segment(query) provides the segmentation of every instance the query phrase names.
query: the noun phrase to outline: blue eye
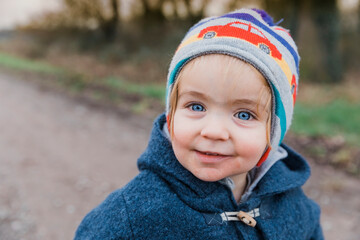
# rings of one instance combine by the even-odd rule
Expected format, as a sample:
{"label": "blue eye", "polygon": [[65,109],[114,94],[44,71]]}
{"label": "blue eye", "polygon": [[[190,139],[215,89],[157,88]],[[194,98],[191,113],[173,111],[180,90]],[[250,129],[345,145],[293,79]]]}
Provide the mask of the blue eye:
{"label": "blue eye", "polygon": [[202,105],[198,104],[192,104],[191,107],[192,110],[195,111],[204,111],[204,107]]}
{"label": "blue eye", "polygon": [[243,120],[248,120],[252,117],[250,113],[242,111],[240,112],[238,112],[235,116],[240,119]]}

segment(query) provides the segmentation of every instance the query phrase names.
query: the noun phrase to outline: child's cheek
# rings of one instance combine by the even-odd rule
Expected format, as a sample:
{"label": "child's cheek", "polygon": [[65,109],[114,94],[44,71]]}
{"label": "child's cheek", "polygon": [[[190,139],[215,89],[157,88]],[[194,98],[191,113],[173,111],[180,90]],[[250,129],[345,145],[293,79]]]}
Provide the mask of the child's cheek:
{"label": "child's cheek", "polygon": [[256,164],[257,162],[261,157],[265,150],[267,145],[266,138],[266,129],[264,128],[259,128],[261,129],[254,130],[247,132],[246,132],[241,135],[236,143],[235,147],[238,154],[243,157],[247,159],[252,164]]}
{"label": "child's cheek", "polygon": [[182,145],[186,145],[190,144],[191,140],[194,136],[196,133],[196,124],[190,118],[186,116],[186,110],[179,110],[175,112],[174,119],[174,137],[178,143]]}

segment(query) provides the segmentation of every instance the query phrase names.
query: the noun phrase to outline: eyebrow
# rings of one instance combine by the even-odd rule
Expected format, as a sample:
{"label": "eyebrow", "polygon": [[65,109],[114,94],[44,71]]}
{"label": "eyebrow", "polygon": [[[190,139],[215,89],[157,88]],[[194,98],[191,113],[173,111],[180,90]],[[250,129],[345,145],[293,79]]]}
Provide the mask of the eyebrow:
{"label": "eyebrow", "polygon": [[200,92],[194,91],[185,91],[180,94],[179,95],[179,100],[182,96],[187,95],[193,96],[196,97],[205,98],[209,98],[211,97],[207,95]]}

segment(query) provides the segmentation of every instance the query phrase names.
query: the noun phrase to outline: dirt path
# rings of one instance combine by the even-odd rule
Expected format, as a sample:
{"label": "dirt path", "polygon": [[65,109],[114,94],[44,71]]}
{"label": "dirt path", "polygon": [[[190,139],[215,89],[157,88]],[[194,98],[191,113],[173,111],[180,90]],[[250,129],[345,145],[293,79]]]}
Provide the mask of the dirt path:
{"label": "dirt path", "polygon": [[[85,214],[104,199],[111,191],[122,186],[137,173],[136,159],[145,147],[151,126],[151,120],[130,116],[123,116],[84,105],[52,91],[45,90],[35,84],[22,81],[21,77],[0,72],[0,183],[0,239],[5,240],[25,239],[30,240],[57,240],[72,239],[75,229]],[[306,186],[306,191],[323,206],[322,223],[327,239],[357,240],[360,235],[360,230],[357,225],[360,221],[360,187],[359,180],[335,171],[331,168],[312,164],[314,175]]]}

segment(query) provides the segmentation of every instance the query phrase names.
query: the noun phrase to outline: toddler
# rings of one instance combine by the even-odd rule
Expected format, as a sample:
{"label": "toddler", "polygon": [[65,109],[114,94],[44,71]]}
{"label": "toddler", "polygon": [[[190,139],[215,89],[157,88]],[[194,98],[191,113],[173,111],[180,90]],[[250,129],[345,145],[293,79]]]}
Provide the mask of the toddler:
{"label": "toddler", "polygon": [[281,142],[291,123],[296,98],[299,73],[299,57],[296,46],[288,31],[274,24],[271,18],[264,11],[253,9],[241,9],[222,16],[204,19],[190,29],[176,51],[169,68],[166,112],[155,121],[147,149],[138,160],[139,174],[127,185],[109,195],[107,199],[85,217],[77,230],[75,239],[266,239],[280,240],[303,239],[323,239],[319,220],[320,208],[305,196],[301,188],[310,175],[309,166],[301,156]]}

